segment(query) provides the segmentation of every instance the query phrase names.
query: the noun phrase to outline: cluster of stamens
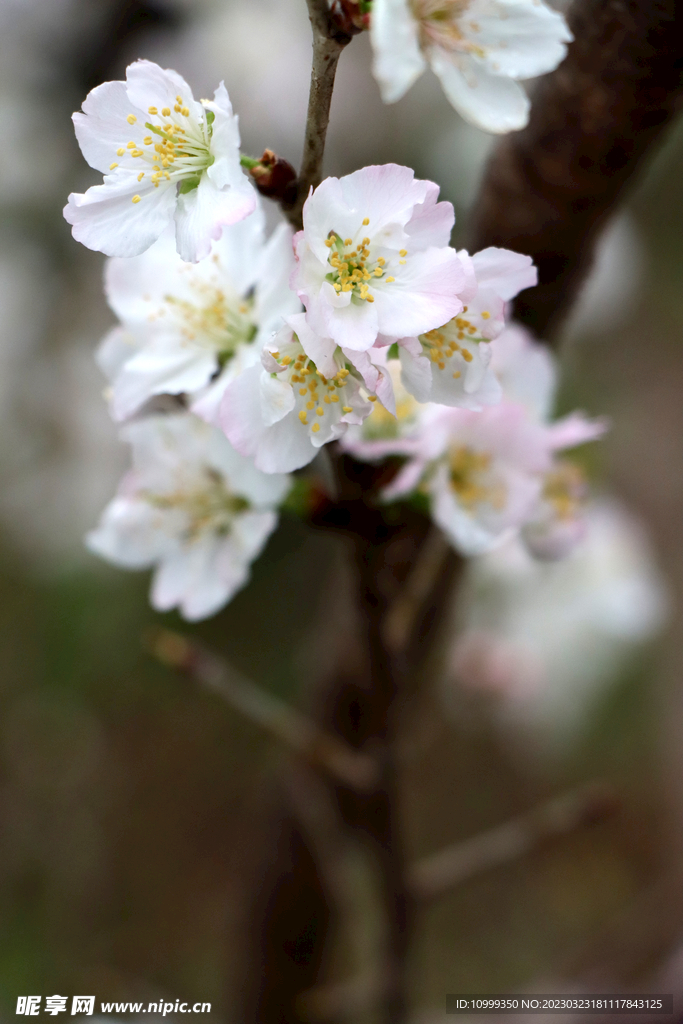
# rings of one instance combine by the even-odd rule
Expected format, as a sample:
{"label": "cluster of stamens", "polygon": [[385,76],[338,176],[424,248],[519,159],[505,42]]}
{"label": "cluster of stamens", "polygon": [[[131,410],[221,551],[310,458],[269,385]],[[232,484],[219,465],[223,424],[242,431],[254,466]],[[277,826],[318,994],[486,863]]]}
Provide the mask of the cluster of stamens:
{"label": "cluster of stamens", "polygon": [[[333,231],[324,242],[331,251],[328,261],[333,270],[326,276],[338,293],[353,292],[355,296],[370,303],[374,302],[374,297],[368,288],[371,282],[382,279],[388,284],[396,279],[387,273],[387,260],[380,256],[375,261],[370,260],[370,237],[364,237],[360,243],[355,244],[351,238],[343,239]],[[399,254],[401,258],[399,262],[404,265],[408,250],[402,249]],[[366,227],[369,223],[369,218],[365,217],[362,223]]]}
{"label": "cluster of stamens", "polygon": [[148,502],[152,507],[161,511],[178,511],[185,515],[187,522],[183,535],[186,541],[192,541],[208,531],[224,535],[230,532],[235,515],[246,510],[250,503],[244,498],[231,492],[222,476],[212,468],[203,467],[201,482],[195,482],[193,486],[179,486],[177,490],[168,493],[140,492],[139,497]]}
{"label": "cluster of stamens", "polygon": [[[476,54],[481,57],[486,56],[483,48],[467,37],[459,20],[466,12],[471,0],[411,0],[413,12],[420,25],[420,34],[423,47],[433,43],[449,50]],[[472,20],[467,26],[472,32],[480,32],[480,25]]]}
{"label": "cluster of stamens", "polygon": [[488,503],[498,511],[505,505],[505,488],[501,483],[493,484],[482,481],[481,476],[491,470],[492,454],[475,450],[467,446],[459,446],[449,452],[449,479],[452,488],[456,493],[461,504],[466,508],[471,509],[477,504]]}
{"label": "cluster of stamens", "polygon": [[[196,177],[212,163],[209,151],[210,125],[208,116],[205,122],[197,124],[190,117],[190,110],[178,94],[173,109],[164,106],[161,111],[155,106],[150,106],[147,111],[152,118],[158,117],[161,123],[144,122],[149,132],[140,142],[132,140],[117,149],[117,156],[122,157],[127,154],[151,166],[151,172],[143,170],[138,174],[138,181],[142,181],[149,172],[151,183],[157,188],[162,182]],[[135,114],[129,114],[126,121],[133,126],[138,120]],[[142,198],[138,194],[131,199],[134,204]],[[111,171],[120,165],[114,161],[110,166]]]}
{"label": "cluster of stamens", "polygon": [[549,502],[560,520],[571,520],[579,514],[586,497],[587,489],[586,481],[583,473],[578,466],[570,462],[562,462],[545,475],[542,497]]}
{"label": "cluster of stamens", "polygon": [[[305,426],[310,426],[311,432],[317,434],[320,430],[320,422],[314,417],[323,417],[327,411],[331,411],[330,407],[340,402],[339,390],[344,388],[351,371],[344,367],[340,368],[332,378],[325,377],[303,351],[300,351],[294,359],[291,355],[282,355],[278,352],[271,353],[280,366],[289,368],[289,383],[297,389],[300,399],[306,398],[305,405],[298,413],[299,420]],[[344,404],[341,410],[343,415],[354,411],[351,406]],[[309,423],[308,414],[315,418]],[[376,400],[372,396],[371,401]]]}
{"label": "cluster of stamens", "polygon": [[154,320],[170,312],[177,324],[181,335],[188,342],[215,351],[220,357],[232,356],[239,345],[251,342],[258,329],[252,318],[253,298],[241,298],[235,294],[226,294],[225,290],[211,283],[194,279],[189,284],[197,292],[198,301],[194,303],[171,294],[164,295],[164,305],[157,313],[150,314],[149,320]]}
{"label": "cluster of stamens", "polygon": [[[434,329],[420,336],[420,340],[428,358],[442,370],[446,369],[446,361],[458,353],[467,364],[473,361],[473,354],[465,347],[458,343],[465,340],[480,342],[484,340],[477,336],[477,327],[463,316],[459,315],[441,328]],[[461,376],[461,370],[455,370],[452,375],[455,380]],[[488,319],[491,315],[487,312],[481,313],[482,319]],[[467,307],[463,307],[463,313],[467,313]]]}

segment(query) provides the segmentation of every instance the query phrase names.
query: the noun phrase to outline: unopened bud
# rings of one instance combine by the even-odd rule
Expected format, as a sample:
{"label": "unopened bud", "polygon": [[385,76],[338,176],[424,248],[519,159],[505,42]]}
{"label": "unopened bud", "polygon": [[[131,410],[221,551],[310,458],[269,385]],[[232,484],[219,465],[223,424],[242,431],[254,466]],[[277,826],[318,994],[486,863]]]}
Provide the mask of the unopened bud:
{"label": "unopened bud", "polygon": [[338,28],[349,36],[355,35],[369,28],[371,4],[370,0],[332,0],[330,7],[330,17]]}
{"label": "unopened bud", "polygon": [[271,149],[266,149],[257,165],[248,170],[259,192],[266,197],[278,200],[286,204],[292,204],[296,197],[296,172],[290,163],[279,157]]}

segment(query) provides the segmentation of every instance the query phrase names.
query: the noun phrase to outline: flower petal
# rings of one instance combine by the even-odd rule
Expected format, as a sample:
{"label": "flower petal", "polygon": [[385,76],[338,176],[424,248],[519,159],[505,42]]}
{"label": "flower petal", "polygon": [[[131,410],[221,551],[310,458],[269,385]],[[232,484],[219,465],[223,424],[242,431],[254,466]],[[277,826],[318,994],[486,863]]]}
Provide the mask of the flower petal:
{"label": "flower petal", "polygon": [[[131,126],[127,119],[131,115],[140,120],[141,110],[131,103],[126,91],[125,83],[118,81],[104,83],[91,90],[82,105],[83,113],[77,111],[72,117],[76,136],[83,156],[91,167],[108,174],[113,161],[123,161],[124,157],[117,156],[116,150],[126,146],[131,137]],[[125,155],[132,166],[132,159],[127,149]]]}
{"label": "flower petal", "polygon": [[[72,230],[73,237],[87,247],[110,256],[127,257],[137,256],[151,246],[160,235],[172,217],[176,201],[175,186],[169,183],[155,188],[151,185],[141,188],[134,173],[121,170],[121,174],[107,176],[103,184],[91,187],[85,194],[71,194],[63,213]],[[141,197],[138,203],[131,202],[135,194]]]}
{"label": "flower petal", "polygon": [[429,51],[429,63],[440,80],[449,101],[465,120],[486,131],[493,133],[504,133],[523,128],[528,121],[530,103],[522,87],[510,78],[493,74],[466,54],[451,55],[435,47]]}
{"label": "flower petal", "polygon": [[210,254],[212,241],[220,238],[223,227],[235,223],[252,213],[256,206],[256,195],[244,176],[244,187],[227,186],[223,189],[218,189],[210,178],[203,174],[196,189],[178,196],[175,215],[177,250],[182,259],[187,262],[197,262]]}
{"label": "flower petal", "polygon": [[385,103],[393,103],[401,98],[425,69],[426,62],[419,45],[419,26],[410,9],[408,0],[374,0],[371,16],[370,34],[374,57],[373,62],[373,74],[379,85],[382,98]]}

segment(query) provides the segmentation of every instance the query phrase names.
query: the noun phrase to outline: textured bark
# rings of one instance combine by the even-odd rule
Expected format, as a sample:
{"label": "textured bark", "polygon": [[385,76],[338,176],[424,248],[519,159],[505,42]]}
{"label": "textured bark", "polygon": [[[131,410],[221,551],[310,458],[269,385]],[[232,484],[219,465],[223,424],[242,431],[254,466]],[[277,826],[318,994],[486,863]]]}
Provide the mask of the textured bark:
{"label": "textured bark", "polygon": [[539,269],[539,286],[522,293],[515,305],[515,316],[542,338],[554,338],[591,266],[595,243],[605,219],[620,198],[628,181],[679,109],[683,92],[683,5],[675,0],[575,0],[568,17],[575,38],[566,59],[555,72],[542,80],[534,96],[528,128],[502,139],[489,164],[467,239],[472,252],[494,244],[532,255]]}

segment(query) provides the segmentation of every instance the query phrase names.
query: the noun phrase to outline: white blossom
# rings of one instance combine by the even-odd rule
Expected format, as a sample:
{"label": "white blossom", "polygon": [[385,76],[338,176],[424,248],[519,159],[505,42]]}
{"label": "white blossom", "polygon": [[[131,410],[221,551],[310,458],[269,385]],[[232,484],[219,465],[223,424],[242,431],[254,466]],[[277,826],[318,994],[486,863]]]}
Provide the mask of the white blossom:
{"label": "white blossom", "polygon": [[457,253],[466,275],[465,282],[459,296],[463,303],[463,309],[447,323],[416,338],[399,338],[399,350],[405,387],[420,401],[472,409],[496,404],[502,397],[501,385],[491,363],[492,347],[489,343],[503,331],[506,321],[506,303],[524,289],[536,284],[537,272],[530,257],[503,249],[489,248],[471,257],[464,251]]}
{"label": "white blossom", "polygon": [[[229,384],[224,394],[218,418],[226,435],[235,448],[244,455],[253,457],[256,466],[265,472],[288,472],[308,464],[323,445],[342,436],[350,424],[360,424],[371,413],[377,394],[369,394],[373,388],[381,393],[386,404],[393,408],[393,393],[388,375],[370,361],[369,355],[335,348],[331,367],[327,355],[324,373],[308,353],[315,347],[304,313],[288,318],[288,323],[263,350],[261,364],[249,368]],[[329,348],[329,339],[323,339],[319,346],[323,351]],[[359,367],[353,362],[360,357]]]}
{"label": "white blossom", "polygon": [[291,485],[287,476],[263,474],[237,453],[219,431],[189,413],[152,417],[128,424],[120,434],[132,446],[133,468],[123,479],[118,494],[105,510],[99,526],[86,537],[89,549],[119,566],[135,569],[155,566],[151,595],[152,605],[161,612],[177,606],[186,618],[194,621],[216,613],[248,580],[250,564],[258,555],[278,522],[275,509]]}
{"label": "white blossom", "polygon": [[398,101],[429,65],[439,78],[449,101],[465,120],[489,132],[500,133],[522,128],[528,122],[529,100],[517,80],[532,78],[552,70],[564,59],[567,43],[573,39],[564,17],[541,0],[373,0],[371,19],[371,38],[374,54],[373,70],[385,103]]}
{"label": "white blossom", "polygon": [[[555,752],[561,739],[570,740],[621,668],[633,657],[634,649],[660,630],[670,611],[670,594],[642,525],[634,515],[613,499],[600,498],[590,502],[586,510],[587,530],[585,542],[560,563],[539,562],[531,557],[517,538],[470,563],[458,611],[459,625],[451,656],[452,680],[471,691],[486,693],[498,699],[496,717],[523,737],[525,751],[530,739],[549,739]],[[456,693],[451,683],[446,691],[452,701]]]}
{"label": "white blossom", "polygon": [[196,411],[211,419],[208,410],[218,402],[229,379],[257,360],[263,344],[280,327],[283,316],[297,311],[301,305],[287,283],[294,263],[290,228],[282,223],[266,243],[264,235],[265,219],[260,206],[250,218],[225,228],[220,239],[213,243],[210,257],[195,265],[184,263],[176,253],[171,228],[145,253],[127,260],[115,258],[108,261],[105,278],[108,301],[122,323],[106,337],[98,355],[99,363],[111,382],[111,409],[115,420],[128,417],[153,395],[185,393],[199,399]]}
{"label": "white blossom", "polygon": [[77,138],[86,161],[105,175],[103,184],[91,187],[85,194],[72,193],[63,212],[75,238],[88,247],[111,256],[134,257],[149,248],[170,222],[175,221],[177,251],[184,261],[196,262],[209,254],[211,241],[219,238],[223,227],[239,221],[254,211],[257,194],[240,167],[238,124],[223,82],[210,100],[195,101],[189,86],[177,72],[163,69],[149,61],[139,60],[127,68],[126,81],[105,82],[88,93],[81,112],[72,115]]}
{"label": "white blossom", "polygon": [[308,198],[303,209],[303,230],[295,236],[296,268],[292,276],[292,285],[305,305],[308,325],[321,338],[330,338],[330,355],[336,346],[366,352],[380,336],[390,339],[421,333],[443,324],[463,308],[458,295],[466,280],[458,255],[448,244],[455,217],[451,203],[437,202],[438,188],[434,183],[415,179],[413,170],[393,164],[366,167],[340,179],[328,177]]}

